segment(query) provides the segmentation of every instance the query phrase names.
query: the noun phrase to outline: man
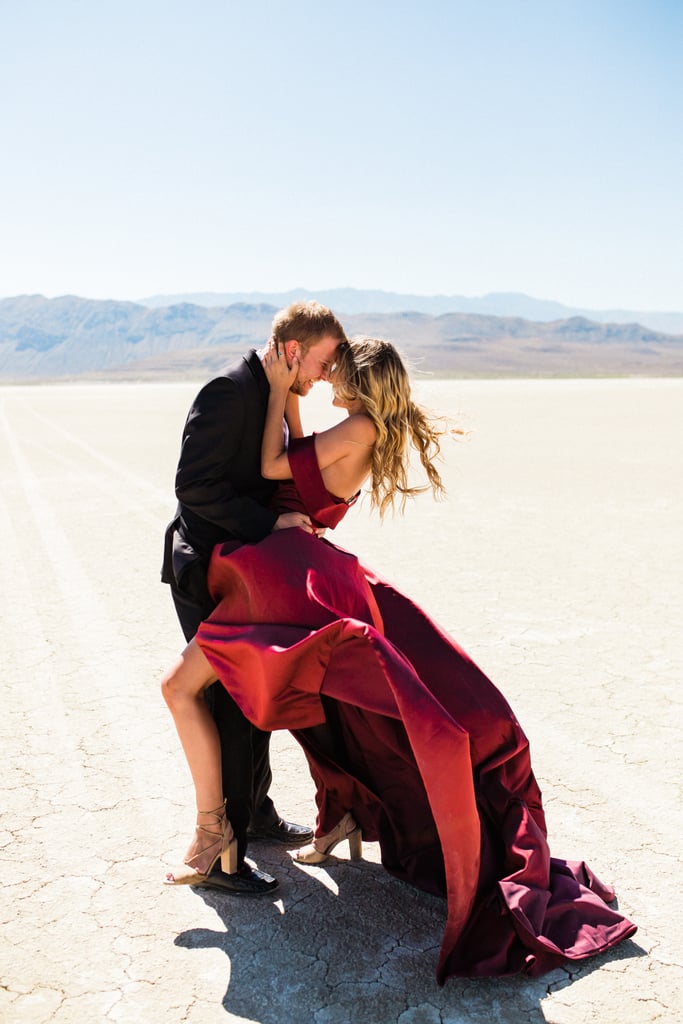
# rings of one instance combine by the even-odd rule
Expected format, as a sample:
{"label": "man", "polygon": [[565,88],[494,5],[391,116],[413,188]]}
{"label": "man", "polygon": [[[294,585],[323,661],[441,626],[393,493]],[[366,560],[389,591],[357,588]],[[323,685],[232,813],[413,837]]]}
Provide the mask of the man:
{"label": "man", "polygon": [[[206,574],[213,546],[229,539],[254,543],[276,530],[302,525],[303,513],[275,514],[268,506],[277,484],[260,476],[261,446],[269,389],[259,353],[254,350],[202,388],[192,405],[185,425],[175,483],[178,509],[166,532],[162,581],[170,584],[175,607],[185,638],[189,641],[215,605],[207,589]],[[228,816],[238,840],[238,872],[230,875],[215,870],[206,884],[235,894],[256,895],[276,888],[276,880],[244,863],[248,836],[300,846],[313,839],[312,829],[281,820],[268,794],[271,778],[268,734],[250,725],[220,682],[209,688],[208,699],[221,739],[223,786]],[[316,381],[327,379],[339,344],[346,340],[342,326],[332,312],[316,302],[296,303],[274,316],[272,338],[290,362],[296,356],[300,367],[291,391],[304,397]]]}

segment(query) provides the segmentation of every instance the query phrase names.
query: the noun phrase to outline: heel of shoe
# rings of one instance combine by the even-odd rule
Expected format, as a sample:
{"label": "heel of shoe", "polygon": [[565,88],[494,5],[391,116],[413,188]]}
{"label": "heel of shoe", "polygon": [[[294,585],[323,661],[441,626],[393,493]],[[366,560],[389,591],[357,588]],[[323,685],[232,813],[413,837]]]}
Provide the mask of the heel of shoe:
{"label": "heel of shoe", "polygon": [[231,839],[225,842],[221,854],[221,870],[227,874],[235,874],[238,869],[238,847],[237,838],[233,835]]}
{"label": "heel of shoe", "polygon": [[[332,832],[322,837],[317,837],[313,844],[296,852],[295,857],[296,862],[311,864],[320,864],[328,860],[330,855],[338,845],[346,840],[349,842],[350,860],[357,860],[362,858],[362,830],[355,822],[351,815],[348,811]],[[348,825],[352,826],[350,831],[346,831]],[[322,848],[316,846],[316,841]]]}
{"label": "heel of shoe", "polygon": [[356,826],[354,830],[348,834],[350,857],[351,860],[357,860],[362,859],[362,832],[360,827]]}

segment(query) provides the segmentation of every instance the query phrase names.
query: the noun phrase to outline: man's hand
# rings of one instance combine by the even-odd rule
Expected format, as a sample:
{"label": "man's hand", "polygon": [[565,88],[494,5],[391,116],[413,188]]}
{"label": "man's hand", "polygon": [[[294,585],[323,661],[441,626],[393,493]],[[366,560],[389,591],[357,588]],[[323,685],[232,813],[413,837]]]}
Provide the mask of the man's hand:
{"label": "man's hand", "polygon": [[282,513],[276,521],[272,529],[272,532],[285,529],[294,528],[302,528],[306,533],[316,534],[317,530],[313,526],[310,519],[306,514],[297,512]]}

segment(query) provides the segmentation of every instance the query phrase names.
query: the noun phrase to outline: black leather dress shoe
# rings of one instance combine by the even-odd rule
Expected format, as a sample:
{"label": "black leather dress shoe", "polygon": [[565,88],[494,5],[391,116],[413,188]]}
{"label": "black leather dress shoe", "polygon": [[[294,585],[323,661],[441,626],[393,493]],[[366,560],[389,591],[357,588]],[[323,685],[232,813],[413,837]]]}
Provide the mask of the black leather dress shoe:
{"label": "black leather dress shoe", "polygon": [[258,896],[270,893],[277,889],[279,883],[274,877],[246,863],[236,873],[232,874],[223,873],[219,868],[214,870],[198,887],[215,889],[235,896]]}
{"label": "black leather dress shoe", "polygon": [[253,840],[278,842],[290,846],[301,846],[311,842],[314,835],[313,830],[309,827],[288,822],[280,818],[267,826],[250,825],[247,834],[248,838]]}

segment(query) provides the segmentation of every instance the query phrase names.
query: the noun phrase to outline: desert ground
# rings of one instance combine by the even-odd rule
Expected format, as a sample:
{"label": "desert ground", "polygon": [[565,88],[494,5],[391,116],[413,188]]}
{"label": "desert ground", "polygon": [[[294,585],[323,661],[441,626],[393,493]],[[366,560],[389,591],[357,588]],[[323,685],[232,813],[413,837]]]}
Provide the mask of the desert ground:
{"label": "desert ground", "polygon": [[[376,846],[365,844],[363,861],[351,863],[346,852],[321,867],[297,866],[284,848],[255,843],[249,856],[281,881],[273,896],[250,901],[198,889],[162,887],[164,870],[181,859],[195,820],[190,778],[157,682],[183,644],[168,592],[159,580],[163,529],[174,511],[173,482],[183,420],[200,381],[160,384],[62,384],[0,388],[0,437],[3,693],[2,735],[0,1018],[8,1024],[182,1024],[291,1024],[647,1024],[683,1018],[683,880],[681,876],[681,700],[683,496],[683,380],[421,381],[415,387],[421,401],[456,418],[469,435],[445,445],[446,501],[420,496],[401,517],[380,524],[363,501],[333,536],[407,591],[463,645],[507,696],[530,738],[535,771],[543,790],[553,854],[586,862],[618,891],[618,907],[640,927],[633,939],[603,955],[536,979],[452,980],[438,988],[434,974],[446,909],[442,902],[393,879],[382,870]],[[284,817],[314,823],[313,788],[303,756],[287,732],[272,739],[273,794]],[[318,385],[304,407],[306,427],[319,428],[333,418],[327,385]]]}

